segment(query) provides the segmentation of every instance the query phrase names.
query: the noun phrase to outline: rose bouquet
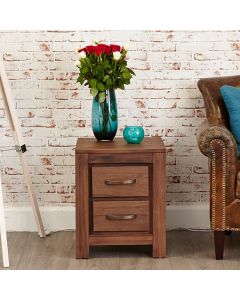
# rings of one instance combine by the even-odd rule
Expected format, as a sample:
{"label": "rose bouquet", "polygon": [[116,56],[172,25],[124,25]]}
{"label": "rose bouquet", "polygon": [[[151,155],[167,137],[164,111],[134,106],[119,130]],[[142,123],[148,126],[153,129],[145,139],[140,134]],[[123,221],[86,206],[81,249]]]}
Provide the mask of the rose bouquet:
{"label": "rose bouquet", "polygon": [[99,102],[104,102],[106,98],[106,91],[121,88],[119,89],[124,89],[124,85],[130,84],[131,77],[135,74],[131,69],[127,67],[127,62],[126,57],[127,51],[125,48],[118,45],[110,44],[111,45],[99,44],[94,45],[90,45],[80,49],[78,49],[79,55],[79,60],[77,60],[76,64],[79,70],[79,75],[77,81],[82,85],[88,86],[90,88],[90,92],[93,97],[98,96]]}

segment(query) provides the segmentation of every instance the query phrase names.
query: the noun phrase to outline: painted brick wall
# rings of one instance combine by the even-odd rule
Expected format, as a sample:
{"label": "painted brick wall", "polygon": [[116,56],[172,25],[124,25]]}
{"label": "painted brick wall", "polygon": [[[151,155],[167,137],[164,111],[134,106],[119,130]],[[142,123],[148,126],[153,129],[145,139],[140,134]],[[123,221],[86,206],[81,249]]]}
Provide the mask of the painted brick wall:
{"label": "painted brick wall", "polygon": [[[136,76],[125,91],[117,91],[120,124],[118,133],[120,137],[125,124],[142,124],[147,135],[162,136],[168,148],[167,163],[167,204],[192,204],[208,201],[209,188],[207,160],[199,151],[196,144],[196,130],[205,117],[203,101],[196,85],[198,78],[204,77],[239,74],[240,64],[240,31],[221,32],[161,31],[75,31],[55,32],[51,31],[23,32],[6,32],[0,32],[0,48],[3,52],[4,62],[16,102],[16,106],[28,150],[27,156],[40,205],[68,205],[74,203],[74,147],[79,136],[91,136],[91,97],[88,90],[76,84],[77,70],[74,63],[77,58],[75,49],[96,40],[129,45],[129,66],[135,70]],[[2,163],[3,179],[8,205],[25,204],[28,200],[18,156],[12,148],[14,146],[5,113],[0,102],[0,149],[4,149]]]}

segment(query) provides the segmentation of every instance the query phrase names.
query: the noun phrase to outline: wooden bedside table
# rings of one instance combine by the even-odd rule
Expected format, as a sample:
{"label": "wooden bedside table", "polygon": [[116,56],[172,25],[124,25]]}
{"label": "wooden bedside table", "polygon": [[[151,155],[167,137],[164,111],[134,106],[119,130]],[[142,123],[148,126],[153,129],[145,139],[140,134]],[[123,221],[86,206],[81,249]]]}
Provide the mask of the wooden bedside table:
{"label": "wooden bedside table", "polygon": [[160,137],[146,137],[140,145],[128,144],[121,138],[116,138],[111,142],[99,142],[92,138],[82,138],[78,139],[75,152],[76,154],[76,258],[89,258],[89,246],[106,245],[152,245],[152,256],[157,258],[166,256],[165,204],[165,160],[166,152],[165,147]]}

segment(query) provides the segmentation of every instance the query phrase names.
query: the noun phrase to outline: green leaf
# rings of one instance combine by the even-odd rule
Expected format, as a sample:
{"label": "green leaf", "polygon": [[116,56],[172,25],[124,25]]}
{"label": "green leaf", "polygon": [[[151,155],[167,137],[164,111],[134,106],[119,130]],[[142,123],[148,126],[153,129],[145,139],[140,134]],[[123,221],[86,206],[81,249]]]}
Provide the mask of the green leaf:
{"label": "green leaf", "polygon": [[80,75],[77,80],[77,82],[78,82],[82,85],[84,82],[85,81],[83,77]]}
{"label": "green leaf", "polygon": [[104,61],[102,64],[104,69],[110,68],[110,63],[109,65],[108,61]]}
{"label": "green leaf", "polygon": [[105,92],[100,92],[99,95],[99,102],[101,103],[105,101]]}
{"label": "green leaf", "polygon": [[133,75],[135,75],[135,72],[129,68],[128,67],[128,71]]}
{"label": "green leaf", "polygon": [[102,65],[97,65],[95,68],[95,69],[97,73],[101,73],[104,72],[104,67],[103,69]]}
{"label": "green leaf", "polygon": [[121,66],[121,71],[124,72],[128,71],[128,68],[125,66]]}
{"label": "green leaf", "polygon": [[126,55],[127,51],[123,46],[121,53],[122,51],[122,55]]}
{"label": "green leaf", "polygon": [[123,78],[126,79],[131,79],[132,76],[131,75],[129,72],[124,72],[122,75]]}
{"label": "green leaf", "polygon": [[96,88],[97,84],[97,79],[92,79],[88,82],[90,83],[90,87],[92,88]]}
{"label": "green leaf", "polygon": [[97,97],[96,96],[98,93],[98,89],[96,88],[92,88],[91,87],[90,92],[93,97]]}
{"label": "green leaf", "polygon": [[86,56],[85,60],[90,66],[91,64],[91,60],[87,57]]}
{"label": "green leaf", "polygon": [[109,78],[106,83],[108,87],[111,86],[112,82],[111,78]]}
{"label": "green leaf", "polygon": [[103,82],[105,82],[110,78],[109,75],[105,75],[103,79]]}
{"label": "green leaf", "polygon": [[105,92],[105,88],[103,84],[98,82],[97,85],[97,89],[103,92],[104,90]]}
{"label": "green leaf", "polygon": [[88,73],[89,69],[88,67],[84,67],[81,69],[81,73],[84,74]]}

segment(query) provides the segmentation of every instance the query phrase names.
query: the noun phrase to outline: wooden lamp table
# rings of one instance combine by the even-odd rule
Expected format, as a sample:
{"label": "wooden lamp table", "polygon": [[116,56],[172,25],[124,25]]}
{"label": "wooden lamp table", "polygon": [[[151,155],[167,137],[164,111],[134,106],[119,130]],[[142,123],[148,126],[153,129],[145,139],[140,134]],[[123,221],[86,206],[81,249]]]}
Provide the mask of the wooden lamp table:
{"label": "wooden lamp table", "polygon": [[108,245],[152,245],[152,256],[157,258],[166,256],[165,203],[165,165],[166,149],[160,137],[146,137],[141,144],[128,144],[121,138],[116,138],[111,142],[99,142],[92,138],[79,138],[77,142],[75,153],[76,161],[76,258],[89,258],[89,246]]}

